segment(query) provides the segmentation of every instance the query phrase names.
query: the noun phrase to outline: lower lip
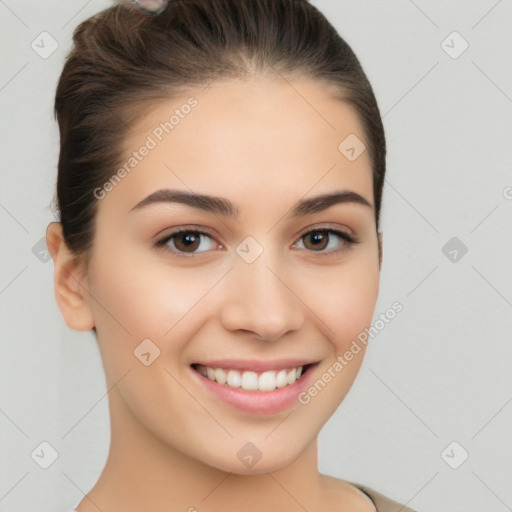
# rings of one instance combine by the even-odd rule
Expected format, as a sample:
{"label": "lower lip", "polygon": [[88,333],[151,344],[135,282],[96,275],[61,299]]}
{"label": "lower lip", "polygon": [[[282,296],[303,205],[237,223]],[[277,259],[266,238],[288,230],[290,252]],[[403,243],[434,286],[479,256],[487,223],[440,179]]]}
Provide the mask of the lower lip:
{"label": "lower lip", "polygon": [[286,386],[282,388],[277,388],[273,391],[249,391],[220,384],[209,379],[192,368],[190,368],[195,378],[211,392],[225,402],[243,411],[258,414],[274,414],[282,411],[288,408],[297,401],[298,395],[307,388],[310,379],[314,369],[318,364],[311,364],[307,369],[295,383]]}

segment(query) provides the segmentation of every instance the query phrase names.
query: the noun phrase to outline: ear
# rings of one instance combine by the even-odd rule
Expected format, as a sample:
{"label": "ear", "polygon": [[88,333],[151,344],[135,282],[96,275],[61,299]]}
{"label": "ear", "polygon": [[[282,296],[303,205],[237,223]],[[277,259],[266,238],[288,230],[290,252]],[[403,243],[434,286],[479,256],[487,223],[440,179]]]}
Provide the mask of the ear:
{"label": "ear", "polygon": [[87,282],[84,269],[79,268],[75,260],[75,256],[68,248],[63,237],[62,226],[59,222],[53,222],[48,225],[46,233],[46,242],[54,264],[54,291],[57,304],[68,327],[74,330],[81,331],[91,330],[94,326],[93,316],[89,304]]}
{"label": "ear", "polygon": [[383,233],[382,232],[378,232],[378,236],[379,252],[379,272],[381,269],[383,253],[383,245],[382,241],[383,237]]}

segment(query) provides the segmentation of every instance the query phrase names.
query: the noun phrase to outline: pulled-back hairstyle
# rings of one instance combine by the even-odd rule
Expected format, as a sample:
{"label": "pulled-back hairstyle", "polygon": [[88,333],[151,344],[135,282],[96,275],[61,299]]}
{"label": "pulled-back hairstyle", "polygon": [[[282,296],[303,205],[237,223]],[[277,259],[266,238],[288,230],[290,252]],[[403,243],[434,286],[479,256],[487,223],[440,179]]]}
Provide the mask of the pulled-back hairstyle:
{"label": "pulled-back hairstyle", "polygon": [[378,230],[385,166],[385,136],[377,103],[370,84],[358,60],[351,49],[319,10],[305,0],[170,0],[166,9],[158,15],[146,15],[127,4],[111,7],[84,21],[76,29],[73,36],[74,46],[68,55],[56,90],[55,111],[60,131],[60,150],[57,185],[57,203],[65,241],[73,254],[86,260],[93,241],[95,214],[98,200],[93,191],[109,180],[122,161],[122,145],[130,127],[147,106],[158,100],[205,88],[211,82],[252,77],[256,74],[280,77],[302,76],[338,86],[339,98],[354,107],[362,124],[372,166],[376,225]]}

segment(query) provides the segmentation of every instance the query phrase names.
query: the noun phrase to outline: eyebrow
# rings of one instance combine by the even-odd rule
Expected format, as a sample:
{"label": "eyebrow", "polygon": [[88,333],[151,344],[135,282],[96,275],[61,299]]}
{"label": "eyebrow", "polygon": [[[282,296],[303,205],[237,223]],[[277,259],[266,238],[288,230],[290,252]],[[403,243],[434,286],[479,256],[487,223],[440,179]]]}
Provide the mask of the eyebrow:
{"label": "eyebrow", "polygon": [[[179,190],[167,189],[161,189],[151,194],[135,205],[130,211],[137,210],[149,205],[157,203],[178,203],[183,204],[209,212],[234,219],[238,218],[240,212],[240,208],[225,198]],[[353,191],[345,190],[340,190],[306,199],[301,200],[295,204],[291,212],[291,216],[298,217],[322,211],[336,204],[345,203],[359,204],[373,209],[373,205],[362,196]]]}

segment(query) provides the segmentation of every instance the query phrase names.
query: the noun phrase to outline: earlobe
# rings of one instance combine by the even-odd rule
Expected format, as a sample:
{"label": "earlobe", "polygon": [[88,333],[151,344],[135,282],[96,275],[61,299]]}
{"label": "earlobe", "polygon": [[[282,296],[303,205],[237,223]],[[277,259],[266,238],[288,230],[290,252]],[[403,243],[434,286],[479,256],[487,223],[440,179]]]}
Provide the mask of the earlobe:
{"label": "earlobe", "polygon": [[51,222],[48,227],[46,233],[46,242],[54,264],[54,292],[56,301],[67,325],[72,329],[79,331],[91,330],[94,326],[94,322],[88,299],[87,281],[83,269],[78,268],[73,254],[68,248],[63,237],[62,226],[59,222]]}

